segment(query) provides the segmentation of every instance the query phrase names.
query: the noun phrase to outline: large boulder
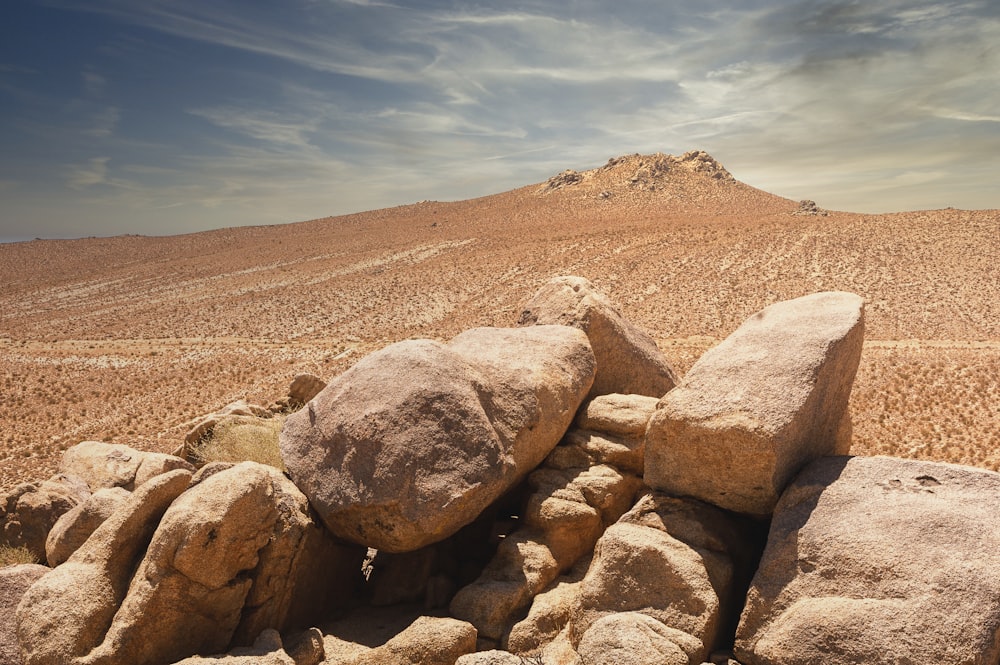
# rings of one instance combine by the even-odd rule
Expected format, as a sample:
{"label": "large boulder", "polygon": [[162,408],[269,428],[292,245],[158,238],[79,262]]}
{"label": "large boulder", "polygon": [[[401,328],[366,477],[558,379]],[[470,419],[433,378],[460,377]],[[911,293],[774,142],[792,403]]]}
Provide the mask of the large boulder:
{"label": "large boulder", "polygon": [[849,446],[848,401],[863,345],[863,300],[857,295],[840,292],[819,293],[769,306],[744,322],[734,333],[699,359],[678,387],[663,397],[647,428],[644,477],[648,486],[676,495],[691,496],[737,512],[761,516],[769,515],[787,482],[805,463],[820,456],[844,453]]}
{"label": "large boulder", "polygon": [[[673,640],[682,653],[691,653],[694,664],[703,661],[719,637],[726,611],[735,600],[733,592],[744,535],[731,516],[709,505],[690,499],[682,499],[654,493],[646,495],[616,523],[607,529],[597,544],[591,565],[579,587],[578,597],[570,619],[571,638],[576,645],[582,645],[589,631],[605,617],[621,613],[637,612],[652,618],[670,630],[656,631],[656,638],[643,627],[648,621],[633,627],[653,640],[649,648],[665,653],[674,653],[673,649],[663,646],[661,638]],[[691,637],[673,639],[677,631]],[[602,635],[610,626],[603,624]]]}
{"label": "large boulder", "polygon": [[584,333],[564,326],[540,326],[521,329],[484,328],[467,331],[447,344],[426,340],[403,341],[368,356],[337,378],[301,410],[289,416],[280,436],[281,455],[294,481],[306,493],[329,529],[338,536],[388,552],[407,552],[444,539],[472,520],[540,463],[563,436],[594,378],[594,357]]}
{"label": "large boulder", "polygon": [[0,501],[0,545],[26,548],[38,562],[46,562],[46,540],[50,531],[60,517],[85,500],[91,494],[87,484],[75,475],[57,474],[40,483],[23,483],[13,488],[9,494]]}
{"label": "large boulder", "polygon": [[587,665],[618,665],[628,663],[655,663],[659,665],[688,665],[701,662],[703,652],[701,642],[682,631],[668,627],[650,616],[637,612],[621,612],[600,617],[585,633],[578,646],[579,659]]}
{"label": "large boulder", "polygon": [[100,488],[82,502],[60,517],[49,532],[46,542],[46,558],[49,566],[55,567],[67,560],[114,511],[130,495],[129,491],[121,487]]}
{"label": "large boulder", "polygon": [[15,622],[11,620],[20,601],[27,590],[39,579],[50,571],[48,567],[38,564],[27,563],[12,566],[0,567],[0,617],[4,617],[0,622],[0,665],[21,665],[22,661],[20,648],[16,637]]}
{"label": "large boulder", "polygon": [[1000,504],[1000,473],[946,464],[877,457],[833,457],[814,461],[795,478],[778,503],[764,555],[750,589],[737,635],[736,658],[747,665],[931,663],[997,663],[1000,657],[1000,521],[992,508]]}
{"label": "large boulder", "polygon": [[128,590],[134,569],[168,505],[187,487],[192,474],[183,470],[176,470],[159,476],[143,485],[120,506],[65,563],[54,569],[33,585],[24,596],[16,613],[17,634],[23,653],[25,665],[81,665],[93,649],[103,641],[105,633]]}
{"label": "large boulder", "polygon": [[555,277],[544,285],[525,305],[518,319],[518,326],[555,324],[579,328],[587,334],[597,360],[597,373],[588,397],[614,393],[645,395],[660,398],[677,384],[677,375],[651,337],[624,317],[605,294],[599,291],[586,278],[571,276]]}
{"label": "large boulder", "polygon": [[181,458],[166,454],[140,451],[125,445],[93,441],[84,441],[66,450],[63,454],[59,468],[62,473],[77,476],[84,479],[92,491],[102,488],[121,487],[130,491],[155,476],[176,469],[183,469],[194,472],[194,467]]}

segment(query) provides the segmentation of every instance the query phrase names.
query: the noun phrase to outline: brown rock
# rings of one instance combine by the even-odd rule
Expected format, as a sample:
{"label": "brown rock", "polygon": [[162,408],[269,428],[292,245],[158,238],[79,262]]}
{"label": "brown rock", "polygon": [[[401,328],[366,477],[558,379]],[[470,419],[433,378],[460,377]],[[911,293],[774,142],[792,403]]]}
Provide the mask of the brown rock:
{"label": "brown rock", "polygon": [[834,457],[815,460],[796,477],[777,504],[765,553],[750,589],[738,631],[735,656],[746,665],[824,663],[835,665],[842,663],[996,663],[1000,657],[1000,577],[1000,521],[989,507],[1000,504],[1000,474],[947,464],[878,457]]}
{"label": "brown rock", "polygon": [[701,662],[714,644],[723,618],[721,610],[729,604],[735,569],[732,552],[739,547],[742,535],[723,512],[694,500],[674,498],[654,493],[645,496],[615,524],[607,529],[595,548],[593,561],[579,588],[579,595],[570,623],[572,640],[578,645],[591,626],[604,617],[623,612],[638,612],[649,616],[665,626],[688,634],[701,643],[692,662]]}
{"label": "brown rock", "polygon": [[15,630],[15,622],[11,620],[21,599],[28,589],[39,579],[50,571],[48,567],[38,564],[28,564],[0,567],[0,617],[4,617],[0,622],[0,665],[22,665],[21,653]]}
{"label": "brown rock", "polygon": [[642,395],[613,393],[598,396],[586,402],[577,414],[575,425],[581,429],[638,438],[644,437],[649,420],[656,409],[659,398]]}
{"label": "brown rock", "polygon": [[616,393],[645,395],[660,398],[677,384],[677,376],[651,337],[622,316],[606,295],[594,288],[590,282],[582,277],[565,276],[552,279],[531,298],[520,314],[518,325],[525,326],[544,324],[564,325],[579,328],[587,334],[597,360],[597,374],[587,397]]}
{"label": "brown rock", "polygon": [[310,520],[307,499],[280,472],[268,466],[246,462],[207,477],[177,498],[166,511],[102,644],[89,655],[88,660],[97,663],[107,659],[125,663],[169,662],[197,653],[222,653],[232,644],[246,644],[267,628],[283,629],[294,619],[322,610],[321,598],[330,587],[327,571],[343,569],[336,552],[325,546],[325,534]]}
{"label": "brown rock", "polygon": [[514,653],[521,654],[533,653],[550,643],[561,633],[570,620],[572,609],[576,602],[580,584],[590,564],[589,558],[579,561],[567,574],[560,577],[548,588],[534,597],[528,615],[522,620],[513,625],[506,639],[505,648]]}
{"label": "brown rock", "polygon": [[496,555],[477,580],[460,590],[450,604],[451,615],[471,622],[483,637],[499,640],[536,595],[592,549],[606,527],[627,510],[640,483],[637,477],[622,474],[607,465],[587,469],[558,470],[543,468],[532,473],[528,479],[535,491],[528,500],[524,515],[524,526],[501,541]]}
{"label": "brown rock", "polygon": [[23,483],[15,487],[0,503],[0,543],[15,547],[25,547],[40,563],[46,560],[45,544],[49,532],[60,517],[87,498],[90,492],[85,482],[78,477],[65,474],[57,474],[39,484]]}
{"label": "brown rock", "polygon": [[194,656],[178,661],[172,665],[303,665],[295,660],[284,650],[281,638],[278,632],[272,629],[264,630],[251,647],[243,647],[234,649],[225,655],[208,657]]}
{"label": "brown rock", "polygon": [[62,563],[87,540],[96,528],[108,518],[121,503],[131,495],[129,491],[121,487],[99,489],[82,502],[61,516],[49,532],[46,542],[46,558],[49,566],[54,567]]}
{"label": "brown rock", "polygon": [[584,634],[577,649],[581,660],[588,665],[618,665],[628,663],[653,663],[665,665],[687,665],[700,662],[703,651],[701,642],[682,631],[670,628],[650,616],[636,612],[627,612],[607,615],[594,622]]}
{"label": "brown rock", "polygon": [[705,353],[676,389],[664,396],[649,423],[646,440],[646,485],[673,494],[698,498],[730,510],[760,516],[769,515],[785,485],[804,464],[816,457],[844,452],[842,426],[854,377],[859,363],[863,337],[863,300],[852,293],[826,292],[778,303],[752,316],[722,343]]}
{"label": "brown rock", "polygon": [[481,329],[465,332],[446,345],[427,340],[404,341],[367,356],[331,383],[303,409],[289,416],[280,437],[282,456],[294,481],[308,496],[329,529],[343,538],[390,552],[411,551],[446,538],[471,521],[543,460],[567,429],[593,378],[593,356],[585,336],[576,330],[556,325],[527,329]]}
{"label": "brown rock", "polygon": [[325,381],[314,375],[305,373],[296,375],[290,385],[288,393],[288,397],[293,403],[304,404],[320,393],[327,385]]}
{"label": "brown rock", "polygon": [[92,491],[102,488],[115,487],[122,487],[130,491],[155,476],[174,469],[185,469],[193,472],[194,468],[181,458],[166,454],[140,451],[125,445],[91,441],[84,441],[66,450],[63,454],[59,469],[63,473],[82,477]]}
{"label": "brown rock", "polygon": [[509,652],[498,650],[488,650],[464,655],[459,657],[454,665],[524,665],[526,660]]}
{"label": "brown rock", "polygon": [[476,649],[476,630],[472,625],[455,619],[422,616],[417,618],[411,625],[385,643],[366,652],[352,661],[353,665],[453,665],[461,655],[473,653]]}
{"label": "brown rock", "polygon": [[83,665],[93,649],[101,643],[127,591],[135,567],[167,507],[188,485],[191,474],[183,470],[176,470],[158,476],[140,487],[117,509],[65,563],[54,569],[33,585],[25,595],[16,613],[17,633],[23,652],[25,665]]}

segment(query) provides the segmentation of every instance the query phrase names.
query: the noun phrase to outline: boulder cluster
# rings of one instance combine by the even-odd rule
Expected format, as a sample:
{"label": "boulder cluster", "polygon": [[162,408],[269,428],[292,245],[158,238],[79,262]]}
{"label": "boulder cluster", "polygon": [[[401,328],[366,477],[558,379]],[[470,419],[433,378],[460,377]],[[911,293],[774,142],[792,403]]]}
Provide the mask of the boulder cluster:
{"label": "boulder cluster", "polygon": [[[45,482],[22,484],[0,502],[0,544],[25,548],[45,563],[0,567],[0,665],[337,664],[516,665],[872,663],[997,663],[1000,657],[1000,526],[988,508],[1000,502],[1000,474],[947,464],[848,456],[851,434],[848,400],[863,345],[864,307],[858,295],[829,291],[775,304],[755,314],[679,378],[652,340],[585,279],[559,276],[548,283],[522,308],[516,327],[470,329],[447,342],[408,339],[375,352],[329,382],[298,376],[288,398],[267,409],[239,403],[197,422],[179,456],[140,452],[121,445],[86,441],[66,451],[58,474]],[[278,442],[283,470],[255,462],[207,462],[190,457],[190,448],[228,418],[247,424],[287,412]]]}

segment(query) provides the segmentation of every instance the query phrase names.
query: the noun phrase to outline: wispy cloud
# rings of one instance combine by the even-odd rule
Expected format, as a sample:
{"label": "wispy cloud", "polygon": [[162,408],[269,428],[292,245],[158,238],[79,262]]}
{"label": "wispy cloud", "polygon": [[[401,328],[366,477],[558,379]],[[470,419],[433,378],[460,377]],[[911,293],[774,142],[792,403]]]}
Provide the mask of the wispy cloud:
{"label": "wispy cloud", "polygon": [[67,184],[74,189],[83,189],[94,186],[108,183],[108,163],[111,157],[95,157],[90,159],[86,163],[71,166],[68,170]]}

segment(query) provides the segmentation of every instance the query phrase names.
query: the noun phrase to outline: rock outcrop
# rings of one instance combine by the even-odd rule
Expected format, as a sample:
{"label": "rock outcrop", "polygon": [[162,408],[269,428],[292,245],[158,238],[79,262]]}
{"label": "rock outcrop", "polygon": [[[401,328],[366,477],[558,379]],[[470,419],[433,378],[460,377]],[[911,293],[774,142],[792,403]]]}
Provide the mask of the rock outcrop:
{"label": "rock outcrop", "polygon": [[181,458],[166,454],[140,451],[122,444],[115,444],[93,441],[84,441],[66,450],[63,454],[59,469],[61,473],[82,478],[93,492],[101,488],[120,487],[131,491],[153,477],[174,469],[184,469],[193,472],[194,467]]}
{"label": "rock outcrop", "polygon": [[368,356],[332,382],[303,409],[289,416],[280,437],[282,457],[294,481],[307,495],[328,528],[342,538],[390,552],[411,551],[443,539],[475,519],[483,509],[525,477],[557,444],[594,379],[594,357],[586,337],[580,331],[562,326],[540,326],[521,329],[475,329],[458,336],[447,345],[428,340],[403,341]]}
{"label": "rock outcrop", "polygon": [[832,665],[851,663],[996,663],[1000,655],[1000,520],[989,506],[1000,504],[1000,474],[956,465],[879,457],[832,457],[815,460],[798,475],[777,504],[765,553],[752,584],[737,635],[736,658],[746,665],[795,665],[820,662]]}
{"label": "rock outcrop", "polygon": [[38,562],[46,561],[46,540],[49,532],[61,516],[85,500],[91,493],[87,485],[80,477],[59,473],[40,483],[23,483],[15,487],[0,503],[0,545],[26,548]]}
{"label": "rock outcrop", "polygon": [[66,561],[114,511],[131,493],[122,487],[100,488],[82,502],[61,516],[48,533],[45,547],[47,564],[53,568]]}
{"label": "rock outcrop", "polygon": [[607,296],[582,277],[565,276],[551,279],[525,305],[518,319],[518,325],[524,326],[554,324],[579,328],[587,334],[597,360],[597,372],[588,398],[614,393],[644,395],[660,398],[677,384],[677,375],[649,335],[623,317]]}
{"label": "rock outcrop", "polygon": [[846,453],[849,446],[847,412],[848,399],[860,359],[863,337],[863,300],[850,293],[825,292],[771,305],[748,319],[736,331],[697,361],[677,388],[664,396],[649,423],[646,439],[645,481],[649,486],[675,495],[695,497],[733,511],[761,516],[769,515],[786,484],[804,464],[820,456]]}
{"label": "rock outcrop", "polygon": [[0,567],[0,635],[0,665],[21,665],[22,661],[20,648],[16,637],[14,617],[15,611],[23,596],[30,587],[39,579],[50,571],[48,567],[38,564],[28,564]]}

